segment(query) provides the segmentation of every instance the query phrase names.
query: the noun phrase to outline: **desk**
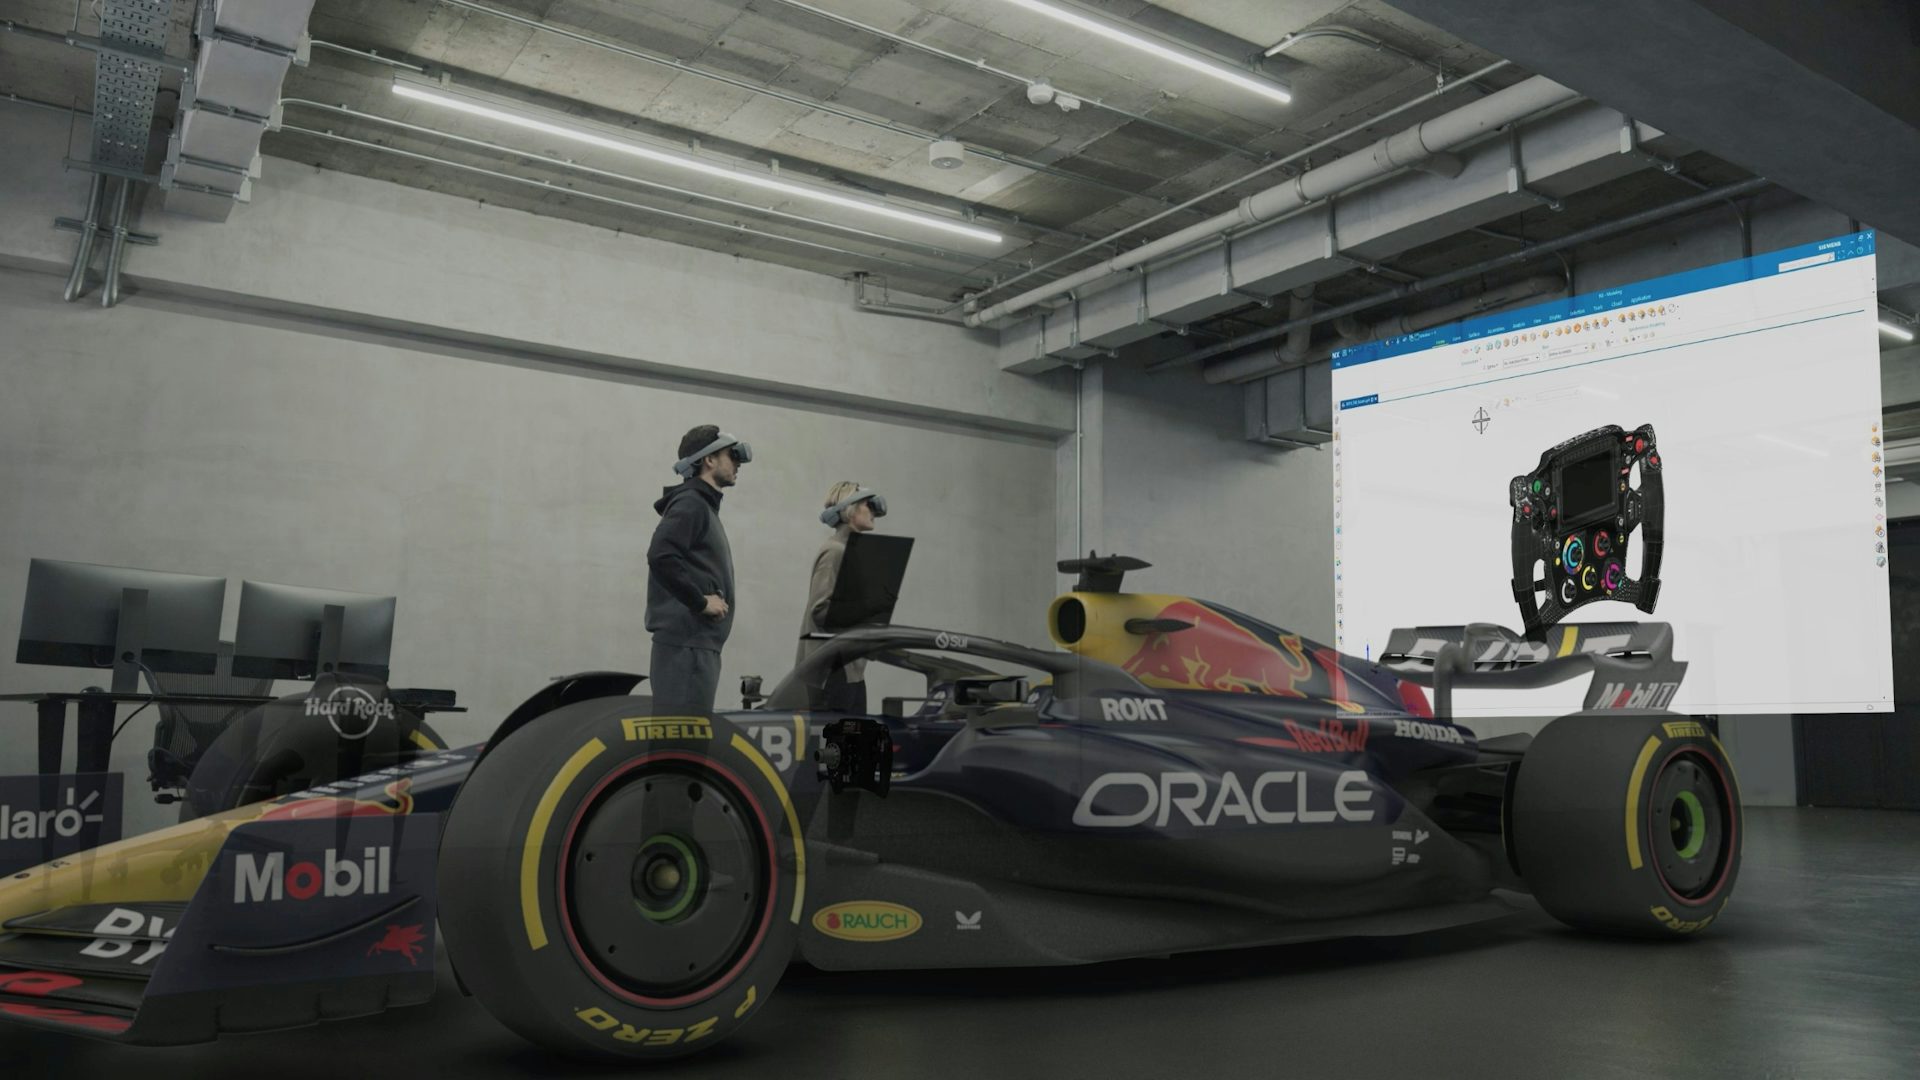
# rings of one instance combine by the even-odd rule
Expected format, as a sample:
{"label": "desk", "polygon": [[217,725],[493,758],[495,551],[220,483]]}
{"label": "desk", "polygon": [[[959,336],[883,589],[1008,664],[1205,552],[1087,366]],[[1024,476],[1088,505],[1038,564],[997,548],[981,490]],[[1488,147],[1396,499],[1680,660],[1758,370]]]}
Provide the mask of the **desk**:
{"label": "desk", "polygon": [[[77,704],[76,773],[108,772],[116,708],[120,704],[158,702],[165,704],[251,706],[263,705],[280,699],[268,696],[187,694],[115,693],[96,691],[46,691],[0,695],[0,703],[13,702],[34,703],[38,714],[38,771],[43,774],[60,774],[66,712],[69,702]],[[423,714],[438,712],[465,712],[464,708],[453,705],[454,695],[449,691],[404,689],[389,691],[387,699],[398,708]]]}

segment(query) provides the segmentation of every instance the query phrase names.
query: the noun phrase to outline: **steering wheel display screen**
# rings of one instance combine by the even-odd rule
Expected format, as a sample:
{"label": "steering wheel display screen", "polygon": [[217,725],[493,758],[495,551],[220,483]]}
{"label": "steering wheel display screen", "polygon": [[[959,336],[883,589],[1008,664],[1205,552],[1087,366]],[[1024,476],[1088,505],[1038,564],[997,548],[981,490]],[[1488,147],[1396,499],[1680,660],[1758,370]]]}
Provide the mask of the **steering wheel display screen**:
{"label": "steering wheel display screen", "polygon": [[[1335,644],[1344,653],[1378,662],[1395,629],[1489,623],[1541,641],[1563,642],[1559,627],[1576,626],[1581,643],[1607,637],[1600,623],[1663,622],[1672,626],[1676,658],[1690,665],[1668,708],[1697,714],[1890,713],[1893,705],[1889,519],[1909,483],[1896,482],[1902,447],[1888,447],[1882,419],[1875,234],[1862,232],[1337,350],[1331,358]],[[1515,729],[1582,706],[1578,681],[1537,689],[1463,689],[1453,700],[1461,717],[1513,717]]]}
{"label": "steering wheel display screen", "polygon": [[1610,515],[1615,505],[1615,481],[1618,473],[1611,454],[1597,454],[1562,467],[1559,491],[1560,505],[1559,518],[1564,525],[1571,526],[1592,518]]}

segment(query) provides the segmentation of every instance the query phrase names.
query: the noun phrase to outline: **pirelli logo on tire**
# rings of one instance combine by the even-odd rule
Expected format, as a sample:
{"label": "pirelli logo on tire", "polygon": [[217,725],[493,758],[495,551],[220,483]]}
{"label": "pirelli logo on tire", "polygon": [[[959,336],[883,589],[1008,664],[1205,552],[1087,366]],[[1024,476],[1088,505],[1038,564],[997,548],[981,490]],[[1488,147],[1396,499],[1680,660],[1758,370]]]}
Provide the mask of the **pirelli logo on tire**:
{"label": "pirelli logo on tire", "polygon": [[710,741],[713,737],[713,729],[710,721],[695,717],[630,717],[622,720],[621,724],[627,741],[660,740],[701,740]]}
{"label": "pirelli logo on tire", "polygon": [[1662,727],[1667,736],[1674,739],[1691,737],[1698,738],[1705,738],[1708,734],[1707,730],[1702,723],[1695,721],[1676,721],[1664,723]]}

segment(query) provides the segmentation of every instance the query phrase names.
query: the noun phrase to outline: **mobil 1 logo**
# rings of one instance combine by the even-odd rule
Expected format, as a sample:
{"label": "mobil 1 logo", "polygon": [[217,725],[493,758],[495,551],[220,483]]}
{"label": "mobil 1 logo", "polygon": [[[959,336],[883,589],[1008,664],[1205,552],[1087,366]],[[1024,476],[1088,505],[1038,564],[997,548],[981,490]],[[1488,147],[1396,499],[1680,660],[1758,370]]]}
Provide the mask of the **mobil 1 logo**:
{"label": "mobil 1 logo", "polygon": [[89,773],[79,774],[0,776],[0,875],[121,839],[123,773]]}

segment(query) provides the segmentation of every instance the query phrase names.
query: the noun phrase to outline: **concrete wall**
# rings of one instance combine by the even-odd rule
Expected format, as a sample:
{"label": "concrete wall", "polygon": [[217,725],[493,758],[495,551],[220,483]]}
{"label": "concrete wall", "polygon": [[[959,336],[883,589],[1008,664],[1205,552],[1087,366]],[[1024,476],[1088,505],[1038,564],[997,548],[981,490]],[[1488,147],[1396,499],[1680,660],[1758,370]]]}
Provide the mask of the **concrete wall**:
{"label": "concrete wall", "polygon": [[1331,454],[1308,450],[1286,453],[1244,441],[1239,388],[1204,384],[1192,371],[1162,376],[1111,363],[1085,372],[1088,437],[1086,488],[1089,493],[1086,548],[1136,555],[1155,566],[1128,579],[1131,587],[1211,599],[1325,642],[1333,638]]}
{"label": "concrete wall", "polygon": [[[854,310],[846,283],[831,277],[482,204],[415,188],[269,158],[251,206],[239,207],[225,224],[147,213],[138,227],[163,235],[160,246],[131,248],[125,270],[131,288],[257,310],[282,311],[699,383],[886,409],[890,412],[1053,436],[1071,429],[1072,399],[1061,380],[1038,381],[998,370],[994,335],[909,319],[877,317]],[[69,133],[65,114],[0,101],[0,145],[9,149],[0,191],[0,262],[65,273],[76,237],[50,228],[52,218],[83,213],[88,176],[61,168]],[[85,145],[85,121],[71,137]]]}
{"label": "concrete wall", "polygon": [[[645,670],[644,553],[681,432],[708,421],[750,437],[757,455],[724,507],[739,574],[739,619],[724,661],[722,701],[745,673],[777,679],[790,669],[826,487],[844,476],[888,492],[892,510],[882,529],[918,539],[898,620],[1044,642],[1044,604],[1053,592],[1055,445],[1073,426],[1068,386],[999,372],[990,339],[943,325],[855,313],[842,281],[271,159],[254,203],[219,225],[148,212],[135,226],[163,240],[128,253],[129,298],[115,309],[59,301],[75,238],[50,222],[83,211],[86,174],[61,172],[64,118],[0,102],[0,323],[6,378],[0,397],[0,621],[18,619],[29,558],[42,556],[398,595],[394,683],[455,689],[470,713],[436,722],[455,741],[472,741],[553,675],[593,668]],[[127,774],[129,831],[166,821],[144,786],[149,712],[117,743],[113,766]],[[0,649],[0,693],[104,683],[105,673],[16,665]],[[31,707],[1,711],[0,774],[33,770]],[[224,633],[233,633],[238,585],[231,587]]]}
{"label": "concrete wall", "polygon": [[[646,547],[679,433],[705,419],[751,435],[757,455],[724,505],[740,577],[739,621],[725,656],[723,701],[741,673],[780,677],[790,668],[812,557],[826,530],[814,519],[828,484],[846,475],[892,494],[884,529],[919,539],[899,620],[1044,641],[1044,601],[1052,587],[1053,441],[929,429],[851,414],[736,401],[634,382],[563,375],[263,322],[221,321],[136,299],[110,311],[60,303],[57,278],[0,270],[0,325],[7,327],[8,374],[0,417],[0,618],[18,618],[30,556],[43,556],[398,595],[394,683],[455,689],[471,713],[435,722],[451,737],[470,742],[553,675],[588,669],[646,670],[648,641],[642,622]],[[101,683],[105,673],[14,665],[10,648],[0,658],[0,693]],[[117,744],[113,763],[128,774],[130,829],[157,810],[141,793],[149,728],[142,719]],[[0,773],[32,771],[31,708],[14,705],[10,737],[0,741]],[[225,633],[232,633],[238,586],[230,588]]]}

